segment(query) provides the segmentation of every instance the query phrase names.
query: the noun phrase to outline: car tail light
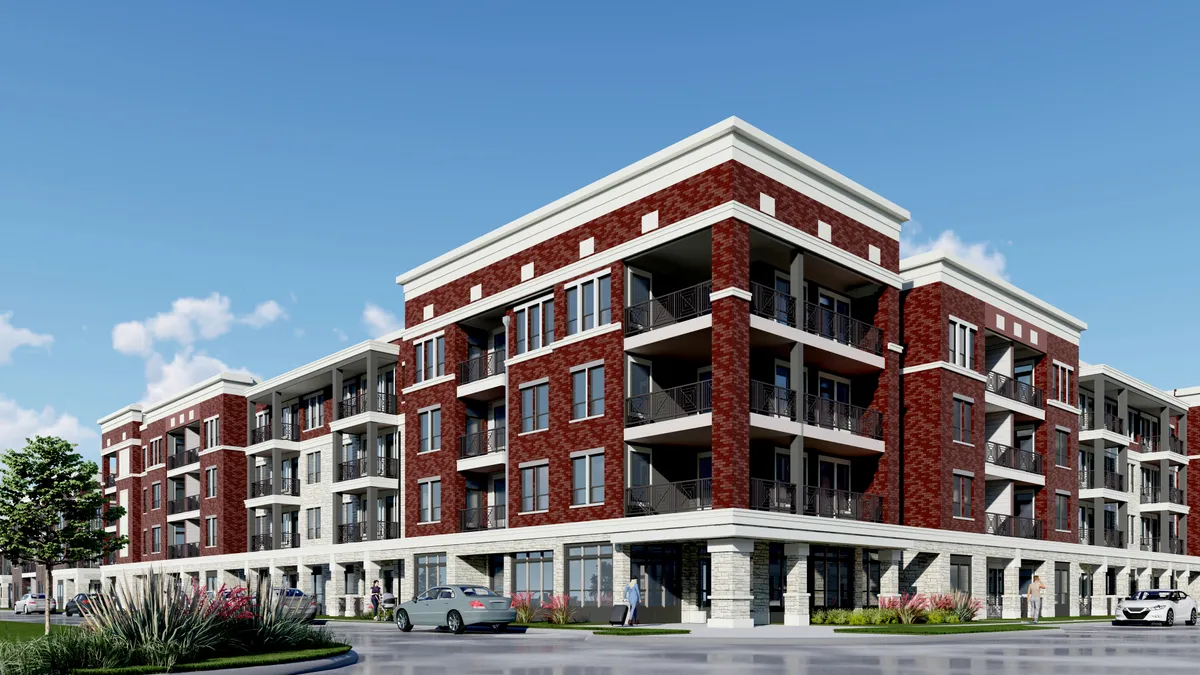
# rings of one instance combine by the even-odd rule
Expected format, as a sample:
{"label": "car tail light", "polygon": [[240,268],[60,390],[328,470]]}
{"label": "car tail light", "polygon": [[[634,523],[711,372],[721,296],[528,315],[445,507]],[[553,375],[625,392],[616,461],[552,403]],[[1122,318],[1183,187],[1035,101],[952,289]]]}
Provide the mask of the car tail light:
{"label": "car tail light", "polygon": [[485,605],[480,601],[476,600],[472,600],[469,604],[470,607],[474,609],[484,609]]}

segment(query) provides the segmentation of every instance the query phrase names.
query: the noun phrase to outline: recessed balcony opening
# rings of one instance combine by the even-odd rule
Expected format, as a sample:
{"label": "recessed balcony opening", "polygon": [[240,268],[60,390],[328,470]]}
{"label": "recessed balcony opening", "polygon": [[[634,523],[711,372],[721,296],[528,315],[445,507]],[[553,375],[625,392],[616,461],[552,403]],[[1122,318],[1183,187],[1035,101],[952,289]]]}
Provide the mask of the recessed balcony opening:
{"label": "recessed balcony opening", "polygon": [[[626,350],[643,354],[668,353],[679,345],[681,337],[697,331],[711,330],[711,326],[712,260],[711,230],[705,230],[668,243],[627,260],[626,267],[623,326],[627,341]],[[663,346],[655,343],[668,339],[674,344]],[[650,336],[656,331],[663,331],[658,335]]]}
{"label": "recessed balcony opening", "polygon": [[625,439],[675,444],[711,442],[712,383],[711,346],[706,349],[697,349],[669,357],[665,356],[650,358],[631,356],[626,359]]}
{"label": "recessed balcony opening", "polygon": [[[461,396],[485,399],[495,397],[497,387],[502,391],[507,351],[507,337],[503,321],[506,308],[496,308],[460,322],[459,326],[464,331],[467,342],[467,358],[457,364],[456,374]],[[496,381],[488,386],[493,377]]]}
{"label": "recessed balcony opening", "polygon": [[805,450],[795,453],[788,447],[761,440],[752,440],[750,451],[750,509],[870,522],[883,522],[883,498],[870,492],[878,467],[878,455],[850,456],[826,453],[806,446]]}

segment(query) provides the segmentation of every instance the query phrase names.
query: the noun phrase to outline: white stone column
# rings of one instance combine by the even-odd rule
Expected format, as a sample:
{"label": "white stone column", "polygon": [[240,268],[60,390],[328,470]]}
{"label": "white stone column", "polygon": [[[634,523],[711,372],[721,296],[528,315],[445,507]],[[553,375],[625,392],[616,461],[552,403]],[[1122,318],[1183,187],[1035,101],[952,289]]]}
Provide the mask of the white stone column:
{"label": "white stone column", "polygon": [[1068,616],[1080,616],[1081,591],[1080,586],[1080,578],[1082,574],[1082,566],[1076,562],[1070,562],[1068,576],[1069,585]]}
{"label": "white stone column", "polygon": [[750,590],[752,582],[752,558],[755,542],[751,539],[730,538],[709,540],[707,546],[712,562],[712,574],[711,615],[707,624],[714,627],[747,628],[755,625],[750,606],[754,598]]}
{"label": "white stone column", "polygon": [[1055,576],[1055,561],[1051,560],[1043,560],[1035,573],[1046,587],[1042,591],[1042,606],[1041,617],[1051,617],[1055,616],[1055,605],[1057,589]]}
{"label": "white stone column", "polygon": [[[626,604],[624,589],[631,577],[631,559],[629,553],[630,548],[628,544],[618,544],[613,546],[613,572],[614,604]],[[504,561],[504,572],[506,589],[512,589],[513,559],[511,555],[506,554]]]}
{"label": "white stone column", "polygon": [[1002,612],[1002,618],[1016,619],[1021,617],[1020,570],[1022,559],[1021,551],[1017,550],[1007,562],[1004,569],[1004,590]]}
{"label": "white stone column", "polygon": [[901,572],[903,551],[894,549],[885,549],[880,551],[880,590],[879,597],[881,601],[886,598],[898,598],[901,594]]}
{"label": "white stone column", "polygon": [[347,606],[352,606],[346,600],[345,566],[334,561],[330,555],[330,579],[333,589],[330,594],[328,590],[329,584],[327,584],[327,594],[326,598],[327,610],[330,615],[345,615]]}
{"label": "white stone column", "polygon": [[[809,545],[805,543],[787,543],[784,547],[787,589],[784,595],[784,623],[788,626],[807,626],[810,622],[810,595],[807,583]],[[892,552],[885,551],[881,553],[881,566],[883,554]]]}

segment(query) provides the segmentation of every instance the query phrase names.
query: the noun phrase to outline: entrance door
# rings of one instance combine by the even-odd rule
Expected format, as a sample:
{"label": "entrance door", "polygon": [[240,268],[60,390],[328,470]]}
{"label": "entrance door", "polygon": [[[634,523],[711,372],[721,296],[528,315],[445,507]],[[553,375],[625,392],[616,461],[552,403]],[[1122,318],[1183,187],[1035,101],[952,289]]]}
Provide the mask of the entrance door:
{"label": "entrance door", "polygon": [[700,585],[698,595],[700,606],[705,612],[706,618],[711,618],[711,600],[710,598],[712,586],[711,571],[711,556],[707,553],[701,553],[698,560],[699,570],[698,576]]}
{"label": "entrance door", "polygon": [[1001,618],[1002,614],[1004,587],[1004,568],[988,568],[987,573],[987,618]]}
{"label": "entrance door", "polygon": [[768,568],[769,584],[769,624],[782,624],[784,620],[784,596],[786,592],[786,572],[784,552],[784,547],[782,543],[769,543],[769,564]]}
{"label": "entrance door", "polygon": [[647,273],[631,269],[629,269],[629,305],[627,316],[632,330],[640,331],[649,329],[652,325],[651,319],[652,277]]}
{"label": "entrance door", "polygon": [[1021,618],[1028,618],[1029,614],[1027,595],[1028,589],[1035,571],[1031,568],[1021,567],[1018,574],[1018,581],[1020,598]]}
{"label": "entrance door", "polygon": [[677,623],[681,621],[682,611],[680,596],[680,581],[681,551],[678,546],[668,545],[664,546],[634,546],[631,550],[631,572],[639,581],[643,601],[638,610],[638,621],[644,623]]}
{"label": "entrance door", "polygon": [[1055,574],[1055,616],[1061,617],[1070,615],[1070,601],[1069,584],[1070,572],[1068,563],[1056,563],[1054,572]]}

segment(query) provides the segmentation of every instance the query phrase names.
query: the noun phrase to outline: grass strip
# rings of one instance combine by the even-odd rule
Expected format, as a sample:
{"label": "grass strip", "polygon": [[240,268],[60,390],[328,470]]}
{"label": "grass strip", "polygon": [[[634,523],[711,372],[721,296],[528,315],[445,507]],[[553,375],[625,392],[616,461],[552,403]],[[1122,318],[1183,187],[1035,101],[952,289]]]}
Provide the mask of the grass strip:
{"label": "grass strip", "polygon": [[[351,645],[337,645],[339,646],[292,651],[214,658],[186,664],[177,664],[170,669],[171,672],[187,672],[272,665],[327,658],[345,654],[351,649]],[[75,675],[148,675],[167,672],[167,668],[155,666],[133,666],[121,668],[80,669],[73,671]]]}
{"label": "grass strip", "polygon": [[566,624],[556,624],[548,622],[536,622],[532,623],[513,623],[509,626],[514,628],[570,630],[593,630],[610,627],[607,624],[580,623]]}
{"label": "grass strip", "polygon": [[[22,642],[44,636],[44,626],[42,622],[0,621],[0,642]],[[51,633],[75,630],[74,626],[58,624],[51,624]]]}
{"label": "grass strip", "polygon": [[1056,628],[1048,626],[1036,626],[1027,624],[971,622],[966,624],[893,624],[880,626],[845,628],[835,628],[834,633],[871,634],[920,635],[945,635],[979,633],[1010,632],[1036,630],[1052,630]]}
{"label": "grass strip", "polygon": [[[1110,621],[1116,617],[1109,615],[1106,616],[1066,617],[1041,617],[1040,623],[1087,622],[1091,622]],[[1006,623],[1027,622],[1032,620],[1027,618],[1011,618],[1009,619],[978,619],[973,623]]]}
{"label": "grass strip", "polygon": [[614,628],[602,628],[594,630],[593,635],[618,636],[639,636],[668,635],[689,634],[691,630],[685,629],[634,628],[612,627]]}

